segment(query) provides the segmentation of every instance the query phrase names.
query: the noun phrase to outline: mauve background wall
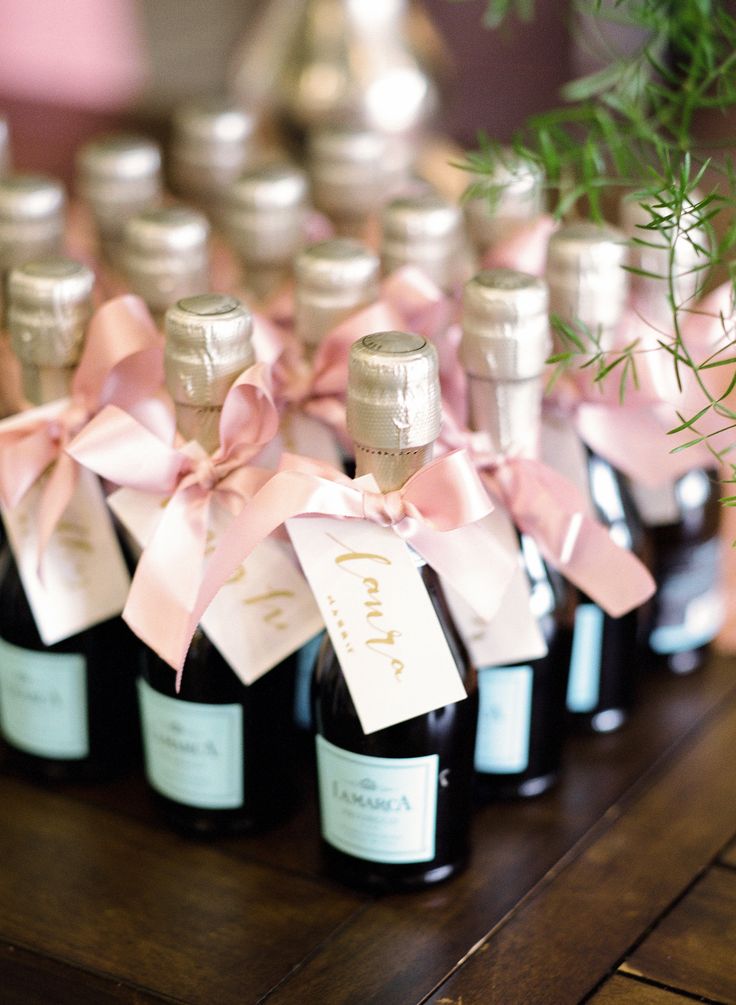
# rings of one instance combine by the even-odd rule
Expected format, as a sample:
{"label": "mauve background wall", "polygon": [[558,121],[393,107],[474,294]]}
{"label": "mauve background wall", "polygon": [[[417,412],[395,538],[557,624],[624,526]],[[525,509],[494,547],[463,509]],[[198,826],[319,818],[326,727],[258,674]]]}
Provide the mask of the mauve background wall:
{"label": "mauve background wall", "polygon": [[443,126],[462,143],[472,143],[479,128],[500,139],[507,139],[512,131],[531,114],[547,109],[559,103],[559,87],[570,78],[571,48],[569,40],[567,4],[562,0],[537,0],[534,20],[528,24],[514,20],[501,30],[490,31],[482,27],[482,18],[487,5],[485,0],[454,2],[450,0],[425,0],[424,6],[442,35],[453,57],[454,73],[449,82]]}

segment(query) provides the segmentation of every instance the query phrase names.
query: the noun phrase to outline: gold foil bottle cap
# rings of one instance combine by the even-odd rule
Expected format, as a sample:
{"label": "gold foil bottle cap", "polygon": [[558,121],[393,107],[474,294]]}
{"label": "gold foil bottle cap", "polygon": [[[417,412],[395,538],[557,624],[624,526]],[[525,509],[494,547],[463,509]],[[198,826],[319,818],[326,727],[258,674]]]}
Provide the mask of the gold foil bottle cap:
{"label": "gold foil bottle cap", "polygon": [[167,310],[165,320],[165,366],[167,387],[176,403],[204,406],[221,406],[233,382],[244,370],[255,362],[255,353],[251,342],[252,320],[250,313],[240,301],[225,294],[209,293],[182,299]]}
{"label": "gold foil bottle cap", "polygon": [[462,252],[463,224],[460,209],[431,190],[414,195],[399,197],[384,207],[382,214],[382,232],[381,255],[384,272],[390,273],[406,265],[413,265],[423,270],[441,289],[450,289],[454,284],[458,271],[458,260]]}
{"label": "gold foil bottle cap", "polygon": [[60,254],[64,227],[65,192],[61,183],[52,178],[36,174],[16,173],[0,179],[0,271],[21,265],[30,260]]}
{"label": "gold foil bottle cap", "polygon": [[369,216],[375,212],[407,183],[411,166],[412,154],[410,145],[403,137],[391,137],[378,133],[339,128],[327,128],[310,133],[308,145],[308,167],[315,206],[333,219],[336,225],[348,233],[358,232]]}
{"label": "gold foil bottle cap", "polygon": [[182,299],[168,309],[165,316],[165,363],[166,385],[175,403],[178,429],[185,437],[197,439],[209,452],[215,449],[218,442],[219,414],[231,385],[241,373],[255,362],[255,353],[252,344],[252,316],[240,301],[225,294],[209,293]]}
{"label": "gold foil bottle cap", "polygon": [[176,110],[173,117],[173,133],[170,170],[175,189],[185,195],[207,203],[217,199],[225,187],[237,179],[253,159],[256,119],[252,113],[226,98],[210,98],[187,103]]}
{"label": "gold foil bottle cap", "polygon": [[423,448],[433,443],[440,433],[441,411],[437,353],[433,345],[419,335],[390,331],[367,335],[353,344],[350,351],[347,399],[347,428],[356,445],[366,450],[395,452]]}
{"label": "gold foil bottle cap", "polygon": [[490,175],[477,176],[474,183],[487,187],[488,194],[476,195],[465,203],[465,213],[468,231],[474,245],[481,251],[485,251],[507,236],[511,228],[540,214],[544,208],[544,173],[535,163],[520,156],[506,147]]}
{"label": "gold foil bottle cap", "polygon": [[87,325],[92,314],[92,294],[95,280],[94,273],[86,266],[67,258],[51,258],[31,262],[10,271],[7,282],[8,297],[7,324],[13,350],[21,363],[23,390],[27,400],[37,405],[68,395],[73,373],[82,352]]}
{"label": "gold foil bottle cap", "polygon": [[462,334],[459,356],[464,369],[474,377],[504,381],[520,381],[540,377],[551,347],[548,318],[548,291],[544,281],[524,273],[506,268],[482,271],[466,284],[463,291]]}
{"label": "gold foil bottle cap", "polygon": [[206,291],[209,285],[208,275],[209,263],[208,244],[209,224],[202,214],[186,207],[174,206],[146,211],[131,218],[125,223],[121,263],[134,292],[141,296],[154,313],[161,313],[182,297],[192,296]]}
{"label": "gold foil bottle cap", "polygon": [[546,276],[550,293],[550,311],[568,323],[580,322],[592,332],[614,328],[620,320],[625,304],[628,288],[628,276],[623,267],[627,260],[627,241],[625,235],[617,229],[606,225],[585,221],[570,224],[559,229],[549,241]]}
{"label": "gold foil bottle cap", "polygon": [[305,173],[293,165],[273,163],[247,172],[229,186],[223,195],[226,212],[224,216],[229,239],[245,265],[289,266],[303,245],[307,205],[307,179]]}
{"label": "gold foil bottle cap", "polygon": [[328,332],[351,314],[377,299],[379,286],[379,260],[364,244],[347,238],[337,238],[312,245],[297,256],[295,263],[295,326],[297,337],[308,348],[315,348]]}
{"label": "gold foil bottle cap", "polygon": [[80,148],[76,159],[77,189],[80,195],[90,206],[103,244],[121,240],[124,224],[128,218],[159,203],[162,193],[160,149],[156,143],[144,137],[125,134],[111,134],[94,138]]}

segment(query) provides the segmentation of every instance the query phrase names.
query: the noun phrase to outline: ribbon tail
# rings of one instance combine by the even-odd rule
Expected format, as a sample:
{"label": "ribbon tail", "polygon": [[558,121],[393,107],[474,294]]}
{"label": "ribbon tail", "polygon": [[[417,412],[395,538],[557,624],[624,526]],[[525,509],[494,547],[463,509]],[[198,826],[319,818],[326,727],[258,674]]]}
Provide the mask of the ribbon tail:
{"label": "ribbon tail", "polygon": [[407,534],[398,529],[400,534],[427,562],[432,568],[456,590],[479,617],[488,623],[500,608],[504,596],[510,585],[517,563],[517,553],[511,553],[490,531],[482,521],[452,530],[439,532],[420,526]]}
{"label": "ribbon tail", "polygon": [[133,632],[161,658],[177,669],[176,687],[179,691],[184,660],[173,661],[170,654],[185,651],[191,637],[184,642],[183,627],[189,624],[189,612],[195,603],[205,555],[211,498],[210,493],[199,499],[192,495],[198,489],[177,492],[168,503],[150,540],[141,554],[122,616]]}
{"label": "ribbon tail", "polygon": [[180,671],[193,635],[202,616],[220,588],[250,554],[257,544],[266,538],[290,518],[311,513],[323,516],[348,517],[362,517],[362,505],[359,493],[353,488],[300,472],[282,471],[276,473],[254,496],[224,532],[205,569],[197,597],[190,614],[179,619],[176,628],[177,642],[159,655]]}

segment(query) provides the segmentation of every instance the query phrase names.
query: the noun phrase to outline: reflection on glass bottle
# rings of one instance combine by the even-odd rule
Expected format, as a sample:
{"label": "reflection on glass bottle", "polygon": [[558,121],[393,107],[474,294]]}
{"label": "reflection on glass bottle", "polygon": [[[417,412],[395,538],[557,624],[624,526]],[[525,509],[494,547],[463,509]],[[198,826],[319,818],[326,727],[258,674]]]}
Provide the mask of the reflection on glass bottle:
{"label": "reflection on glass bottle", "polygon": [[[351,886],[376,890],[419,888],[451,877],[466,865],[472,781],[472,761],[477,713],[476,676],[452,621],[439,580],[433,570],[422,564],[420,573],[468,695],[467,699],[365,735],[329,638],[321,649],[314,689],[314,700],[321,821],[324,851],[330,873]],[[439,392],[435,351],[423,338],[397,333],[383,333],[362,339],[352,347],[347,421],[355,443],[358,474],[373,474],[383,492],[398,488],[431,457],[432,445],[439,432]],[[401,391],[408,389],[412,422],[400,426],[390,421],[392,415],[405,414],[407,399]],[[363,403],[372,397],[374,406],[366,414]],[[361,402],[355,396],[356,386],[361,385]],[[380,410],[387,421],[376,420]]]}

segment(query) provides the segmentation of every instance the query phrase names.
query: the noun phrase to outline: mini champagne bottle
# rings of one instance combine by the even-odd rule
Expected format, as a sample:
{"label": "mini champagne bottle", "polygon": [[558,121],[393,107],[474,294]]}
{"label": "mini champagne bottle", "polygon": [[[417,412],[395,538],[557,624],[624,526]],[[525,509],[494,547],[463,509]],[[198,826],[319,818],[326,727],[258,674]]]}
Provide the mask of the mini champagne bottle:
{"label": "mini champagne bottle", "polygon": [[223,227],[244,268],[245,289],[259,301],[267,300],[291,276],[295,258],[302,249],[306,240],[307,182],[305,174],[298,168],[287,163],[275,163],[247,171],[223,190]]}
{"label": "mini champagne bottle", "polygon": [[[565,702],[575,601],[573,589],[545,563],[533,538],[521,533],[519,557],[529,584],[531,609],[548,652],[544,655],[478,669],[480,704],[475,753],[476,785],[482,798],[532,796],[547,790],[559,776],[566,715]],[[549,350],[547,287],[544,282],[522,273],[502,269],[483,271],[464,286],[460,358],[467,375],[470,428],[487,433],[492,452],[501,458],[536,457],[539,451],[543,374]],[[539,648],[534,637],[527,650],[532,654]]]}
{"label": "mini champagne bottle", "polygon": [[[423,583],[439,620],[468,695],[466,699],[365,735],[329,637],[321,649],[314,685],[314,707],[323,845],[330,873],[351,886],[376,890],[418,889],[453,876],[465,866],[468,856],[468,828],[471,802],[473,750],[477,713],[476,676],[453,622],[436,572],[418,560]],[[388,331],[364,337],[351,350],[348,396],[348,425],[355,444],[357,475],[373,475],[383,493],[399,489],[413,473],[430,460],[440,425],[440,403],[436,351],[420,336]],[[379,790],[389,785],[393,799],[361,800],[359,794]],[[356,815],[344,812],[344,800],[353,801],[346,784],[362,807]]]}
{"label": "mini champagne bottle", "polygon": [[[144,671],[138,684],[147,778],[168,823],[187,833],[203,836],[265,827],[287,814],[294,800],[293,757],[290,749],[293,660],[289,658],[246,687],[204,632],[198,628],[185,662],[180,693],[175,692],[175,671],[147,649]],[[250,314],[239,301],[221,294],[207,294],[182,300],[166,312],[166,383],[175,403],[178,430],[186,440],[195,439],[209,453],[218,447],[220,414],[228,389],[241,372],[256,361],[250,339],[252,324]]]}
{"label": "mini champagne bottle", "polygon": [[[141,646],[118,616],[49,646],[42,642],[13,557],[6,546],[0,583],[0,726],[13,763],[26,773],[48,781],[96,780],[113,775],[136,761],[137,735],[134,682]],[[8,323],[14,349],[21,360],[25,396],[38,406],[68,395],[74,368],[81,353],[85,329],[92,310],[91,299],[94,277],[89,268],[67,259],[48,259],[12,270],[8,279],[9,297]]]}
{"label": "mini champagne bottle", "polygon": [[[720,508],[720,485],[716,460],[711,466],[695,467],[674,481],[652,489],[631,481],[627,482],[648,534],[652,551],[652,569],[657,585],[647,629],[647,644],[650,664],[680,674],[690,673],[706,664],[711,643],[722,625],[724,606],[720,581],[721,545],[719,538]],[[706,235],[696,227],[695,220],[686,215],[680,233],[675,237],[671,266],[669,248],[652,231],[640,229],[652,220],[652,214],[633,197],[622,202],[622,225],[630,238],[639,238],[644,244],[632,243],[630,254],[637,273],[632,274],[632,290],[639,315],[652,329],[653,340],[673,327],[673,310],[668,293],[668,273],[672,267],[672,297],[683,319],[696,305],[696,298],[704,282]],[[663,398],[676,395],[676,375],[670,356],[662,361],[669,384],[662,388]]]}
{"label": "mini champagne bottle", "polygon": [[[379,259],[360,242],[347,238],[337,238],[312,245],[298,255],[295,264],[295,333],[308,359],[312,359],[322,340],[331,330],[348,317],[377,298],[379,286]],[[310,697],[311,684],[316,658],[324,635],[321,631],[300,650],[297,659],[294,714],[297,725],[302,729],[309,730],[312,724]],[[352,470],[352,463],[348,462],[347,467]]]}
{"label": "mini champagne bottle", "polygon": [[162,322],[166,310],[180,299],[206,293],[209,288],[209,260],[208,241],[210,230],[207,220],[201,213],[184,206],[170,206],[147,210],[132,217],[125,223],[120,264],[133,292],[142,298],[158,323]]}
{"label": "mini champagne bottle", "polygon": [[[551,313],[576,329],[582,325],[603,352],[614,347],[628,288],[625,270],[626,242],[624,235],[614,228],[587,222],[567,224],[553,235],[548,248],[547,280],[549,284]],[[647,613],[638,609],[614,619],[580,592],[575,615],[567,704],[574,723],[597,732],[610,732],[623,726],[633,705],[641,661],[640,626]],[[611,538],[644,559],[647,555],[647,543],[639,517],[623,476],[604,458],[578,443],[582,468],[580,488],[587,494],[594,514],[609,530]],[[561,459],[549,456],[551,466]]]}
{"label": "mini champagne bottle", "polygon": [[103,256],[112,264],[118,264],[125,223],[131,217],[157,206],[162,200],[161,155],[158,145],[145,137],[123,134],[112,134],[94,138],[79,148],[76,160],[77,190],[81,199],[89,206],[94,220]]}

